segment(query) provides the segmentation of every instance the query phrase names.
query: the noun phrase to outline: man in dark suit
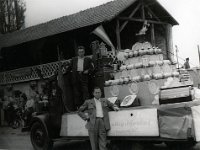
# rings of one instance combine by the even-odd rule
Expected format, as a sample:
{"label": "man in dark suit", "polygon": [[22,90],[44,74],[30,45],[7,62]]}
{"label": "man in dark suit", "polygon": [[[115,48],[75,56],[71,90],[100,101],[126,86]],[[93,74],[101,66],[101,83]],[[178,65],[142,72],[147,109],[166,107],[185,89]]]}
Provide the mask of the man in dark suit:
{"label": "man in dark suit", "polygon": [[73,92],[75,101],[75,105],[77,108],[81,106],[85,100],[89,98],[88,85],[88,79],[92,72],[93,72],[94,68],[94,66],[92,62],[91,58],[87,57],[84,56],[85,52],[85,48],[83,46],[79,46],[78,49],[78,56],[73,58],[72,59],[70,65],[70,69],[72,70],[72,74]]}
{"label": "man in dark suit", "polygon": [[101,98],[101,90],[99,87],[95,87],[93,92],[94,98],[92,99],[86,100],[83,105],[79,108],[78,113],[79,115],[82,119],[87,121],[86,127],[88,130],[89,135],[91,144],[92,150],[106,150],[106,140],[107,132],[110,128],[110,123],[108,113],[110,107],[113,110],[118,111],[119,109],[117,106],[110,102],[106,99],[105,98]]}

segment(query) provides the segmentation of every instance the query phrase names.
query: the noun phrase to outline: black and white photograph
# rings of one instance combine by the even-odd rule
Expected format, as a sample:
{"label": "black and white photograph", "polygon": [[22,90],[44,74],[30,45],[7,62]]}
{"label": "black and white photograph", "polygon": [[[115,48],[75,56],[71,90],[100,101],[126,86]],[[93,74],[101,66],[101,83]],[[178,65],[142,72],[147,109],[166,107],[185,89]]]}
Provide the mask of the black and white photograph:
{"label": "black and white photograph", "polygon": [[200,150],[200,27],[200,0],[194,0],[0,0],[0,150]]}

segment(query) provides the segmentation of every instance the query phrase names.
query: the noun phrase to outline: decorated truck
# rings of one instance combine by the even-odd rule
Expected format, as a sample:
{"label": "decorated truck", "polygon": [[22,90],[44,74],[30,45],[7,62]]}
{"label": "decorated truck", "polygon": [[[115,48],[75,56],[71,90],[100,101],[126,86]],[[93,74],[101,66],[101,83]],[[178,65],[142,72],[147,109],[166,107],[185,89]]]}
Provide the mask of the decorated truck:
{"label": "decorated truck", "polygon": [[[108,133],[108,139],[112,140],[111,145],[120,148],[123,144],[123,142],[129,142],[130,149],[143,149],[145,145],[161,142],[165,142],[169,147],[176,148],[187,149],[195,145],[200,139],[200,102],[198,98],[199,89],[194,87],[193,88],[193,83],[187,75],[185,78],[186,70],[177,70],[174,63],[168,60],[163,60],[162,52],[160,49],[152,47],[150,43],[145,41],[146,42],[138,42],[133,45],[131,49],[120,52],[115,56],[124,63],[117,69],[108,72],[113,76],[112,80],[108,80],[104,82],[104,94],[106,98],[113,103],[118,104],[120,111],[116,112],[111,111],[109,113],[111,129]],[[61,130],[55,130],[50,123],[56,120],[51,120],[50,113],[39,115],[33,118],[31,128],[31,141],[35,149],[47,149],[51,147],[53,142],[60,139],[65,140],[84,140],[88,139],[88,132],[85,127],[86,121],[82,120],[78,115],[77,112],[63,114],[61,124],[59,128]],[[51,137],[57,133],[58,138],[54,139]]]}
{"label": "decorated truck", "polygon": [[[172,36],[172,26],[179,24],[164,8],[157,0],[115,0],[99,6],[66,16],[16,32],[0,36],[0,46],[2,59],[2,63],[0,75],[0,88],[4,89],[7,85],[12,84],[15,90],[20,90],[29,95],[28,87],[30,81],[36,81],[39,87],[43,82],[40,77],[41,74],[46,81],[53,75],[56,70],[67,63],[76,53],[77,45],[84,45],[86,48],[86,55],[91,56],[96,67],[96,71],[94,74],[94,84],[102,88],[103,92],[103,96],[120,107],[120,111],[116,112],[109,112],[111,129],[108,133],[108,138],[111,142],[111,148],[116,149],[122,149],[128,145],[128,149],[141,149],[154,143],[165,143],[170,147],[174,148],[187,149],[200,141],[200,96],[198,87],[199,81],[199,69],[193,70],[184,70],[177,69],[173,51]],[[39,112],[33,117],[29,126],[31,141],[35,150],[45,150],[52,149],[54,142],[61,140],[71,141],[74,140],[89,140],[87,131],[85,127],[86,122],[81,119],[76,112],[70,109],[73,102],[73,98],[70,83],[71,79],[69,75],[66,82],[67,86],[64,92],[68,93],[67,100],[59,104],[68,107],[69,111],[59,114],[50,110],[45,112]],[[58,62],[58,53],[57,48],[62,54],[63,60]],[[51,107],[59,108],[58,104]],[[37,73],[40,69],[40,75]]]}

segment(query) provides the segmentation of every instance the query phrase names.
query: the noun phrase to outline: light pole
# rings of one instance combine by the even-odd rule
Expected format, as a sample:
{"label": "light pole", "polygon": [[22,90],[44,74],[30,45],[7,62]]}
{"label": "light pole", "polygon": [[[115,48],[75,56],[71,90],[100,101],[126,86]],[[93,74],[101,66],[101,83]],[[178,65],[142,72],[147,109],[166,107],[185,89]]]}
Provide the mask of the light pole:
{"label": "light pole", "polygon": [[179,71],[179,67],[178,54],[178,48],[176,44],[175,46],[176,50],[176,54],[178,67],[178,71]]}
{"label": "light pole", "polygon": [[198,55],[199,59],[199,65],[200,63],[200,52],[199,45],[197,45],[198,51],[199,57]]}

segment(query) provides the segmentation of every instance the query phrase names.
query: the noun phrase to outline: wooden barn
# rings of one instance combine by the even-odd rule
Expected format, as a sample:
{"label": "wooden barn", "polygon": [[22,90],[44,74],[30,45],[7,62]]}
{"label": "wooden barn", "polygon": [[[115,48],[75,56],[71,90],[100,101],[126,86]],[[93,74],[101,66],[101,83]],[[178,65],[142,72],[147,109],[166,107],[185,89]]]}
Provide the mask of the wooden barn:
{"label": "wooden barn", "polygon": [[[41,71],[45,78],[50,77],[58,67],[58,48],[62,55],[62,61],[63,63],[76,55],[76,49],[78,45],[82,45],[86,47],[86,55],[92,55],[95,53],[92,49],[92,43],[97,40],[101,42],[105,42],[100,37],[93,33],[98,27],[102,27],[113,46],[116,51],[127,49],[131,49],[132,45],[138,40],[136,35],[143,25],[147,21],[150,25],[145,37],[152,45],[161,48],[164,55],[164,59],[171,59],[173,51],[172,40],[172,27],[179,24],[178,23],[157,0],[115,0],[105,4],[70,15],[59,18],[21,30],[6,34],[0,36],[0,85],[3,87],[8,84],[12,84],[15,90],[20,90],[28,94],[28,88],[29,82],[34,80],[38,81],[38,88],[40,84],[40,79],[36,71],[38,67]],[[105,46],[110,50],[111,50],[110,44]]]}

